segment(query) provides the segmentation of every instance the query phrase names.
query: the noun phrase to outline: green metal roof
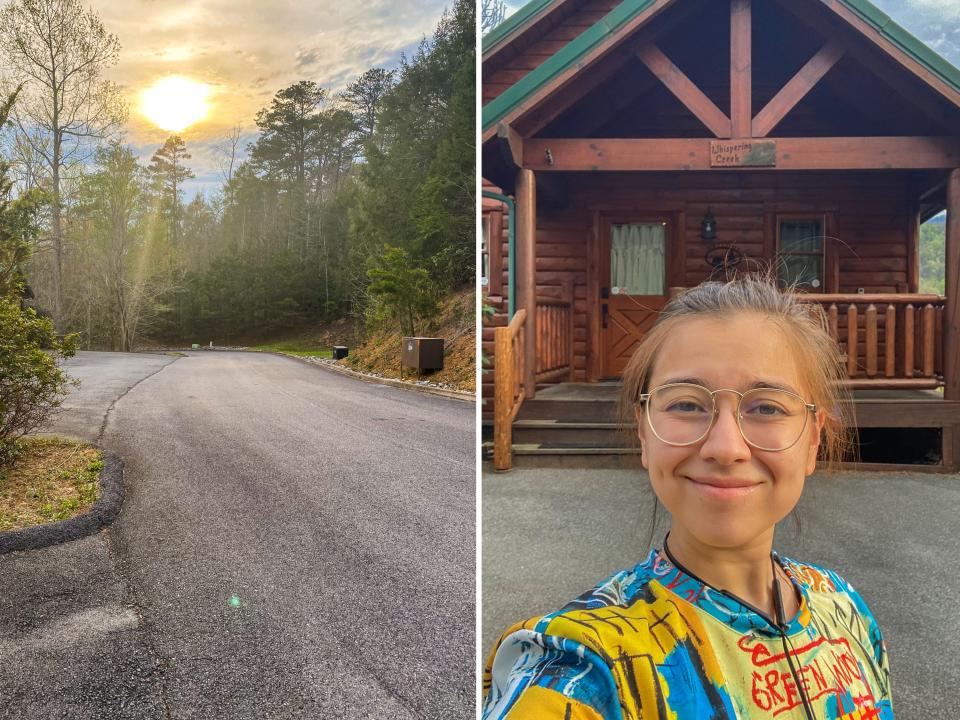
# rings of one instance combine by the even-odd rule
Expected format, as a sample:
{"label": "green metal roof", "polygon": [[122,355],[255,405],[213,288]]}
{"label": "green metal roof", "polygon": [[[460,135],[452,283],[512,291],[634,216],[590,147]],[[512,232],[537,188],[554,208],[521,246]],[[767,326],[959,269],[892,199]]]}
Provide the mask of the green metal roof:
{"label": "green metal roof", "polygon": [[555,0],[531,0],[482,37],[482,53],[485,54],[499,45],[508,38],[520,27],[524,25],[527,21],[535,16],[555,2]]}
{"label": "green metal roof", "polygon": [[[501,119],[557,76],[564,72],[616,32],[626,23],[651,6],[655,0],[624,0],[604,17],[571,41],[540,65],[482,108],[482,125],[484,133],[495,126]],[[868,0],[837,0],[862,18],[907,55],[940,78],[960,95],[960,70],[954,66],[900,26]],[[557,0],[533,0],[487,34],[483,44],[484,52],[509,39],[519,26]]]}

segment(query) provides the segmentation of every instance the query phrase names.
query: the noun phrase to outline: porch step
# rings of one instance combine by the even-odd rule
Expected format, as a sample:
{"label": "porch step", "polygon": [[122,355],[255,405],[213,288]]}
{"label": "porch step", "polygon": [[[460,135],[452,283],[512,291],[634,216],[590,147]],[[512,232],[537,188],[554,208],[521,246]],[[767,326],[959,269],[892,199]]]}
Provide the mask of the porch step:
{"label": "porch step", "polygon": [[631,443],[631,436],[615,422],[589,422],[546,419],[527,419],[515,421],[513,435],[515,445],[523,445],[536,444],[545,446],[590,447],[628,447]]}
{"label": "porch step", "polygon": [[617,402],[612,400],[556,400],[535,398],[524,402],[520,409],[517,420],[551,420],[561,422],[580,422],[617,423]]}
{"label": "porch step", "polygon": [[[557,444],[522,443],[513,445],[513,467],[560,468],[574,469],[595,468],[640,468],[639,451],[632,448],[607,446],[603,447],[593,445],[589,447],[579,446],[569,446]],[[485,461],[492,460],[492,443],[483,443],[483,457]]]}

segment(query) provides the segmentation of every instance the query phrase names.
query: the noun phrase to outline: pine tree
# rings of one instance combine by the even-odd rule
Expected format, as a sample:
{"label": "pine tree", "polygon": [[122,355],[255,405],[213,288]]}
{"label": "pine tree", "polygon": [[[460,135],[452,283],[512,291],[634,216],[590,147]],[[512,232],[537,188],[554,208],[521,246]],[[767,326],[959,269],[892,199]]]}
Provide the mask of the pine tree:
{"label": "pine tree", "polygon": [[195,177],[193,172],[183,164],[192,157],[187,151],[184,141],[177,135],[171,135],[152,157],[148,170],[154,181],[154,187],[161,200],[161,208],[168,218],[171,242],[174,247],[178,245],[181,211],[181,201],[182,185],[185,180]]}

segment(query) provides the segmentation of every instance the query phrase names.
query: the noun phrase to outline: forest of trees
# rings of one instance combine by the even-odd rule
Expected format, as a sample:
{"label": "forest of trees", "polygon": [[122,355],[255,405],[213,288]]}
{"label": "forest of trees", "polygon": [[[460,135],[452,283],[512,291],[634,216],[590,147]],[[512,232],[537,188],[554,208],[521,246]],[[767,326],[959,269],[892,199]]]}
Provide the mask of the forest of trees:
{"label": "forest of trees", "polygon": [[[208,342],[226,343],[312,322],[350,317],[376,322],[390,318],[406,326],[413,313],[428,314],[441,294],[474,282],[474,178],[475,8],[470,0],[457,0],[428,39],[395,69],[370,68],[337,94],[306,78],[280,90],[256,116],[257,137],[242,154],[239,129],[221,144],[224,173],[223,189],[211,197],[185,197],[183,186],[192,176],[190,147],[177,135],[170,136],[147,164],[140,161],[118,132],[125,114],[116,89],[98,75],[117,59],[117,42],[77,0],[40,4],[13,0],[0,13],[0,40],[21,40],[30,30],[29,13],[60,6],[80,17],[77,27],[50,25],[65,36],[32,42],[78,46],[62,57],[84,64],[83,88],[60,87],[62,74],[42,84],[43,72],[29,66],[29,58],[7,59],[7,84],[26,83],[4,132],[4,152],[16,182],[14,194],[30,191],[42,195],[44,209],[28,275],[36,307],[52,316],[59,332],[79,331],[83,347],[130,350],[147,340],[162,343]],[[72,108],[73,123],[56,129],[35,121],[60,98],[74,96],[98,103],[95,107]],[[96,57],[74,57],[99,45]]]}

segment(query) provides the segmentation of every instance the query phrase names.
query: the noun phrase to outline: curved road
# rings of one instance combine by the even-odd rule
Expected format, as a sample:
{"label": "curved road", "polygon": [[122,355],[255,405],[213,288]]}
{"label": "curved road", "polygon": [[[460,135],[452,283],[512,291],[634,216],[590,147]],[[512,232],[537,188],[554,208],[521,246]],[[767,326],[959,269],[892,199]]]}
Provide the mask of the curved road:
{"label": "curved road", "polygon": [[84,382],[51,430],[101,442],[124,459],[126,496],[120,517],[101,534],[52,548],[0,557],[0,718],[468,718],[474,715],[475,537],[474,405],[352,380],[289,358],[261,354],[201,352],[180,357],[82,352],[67,369]]}

